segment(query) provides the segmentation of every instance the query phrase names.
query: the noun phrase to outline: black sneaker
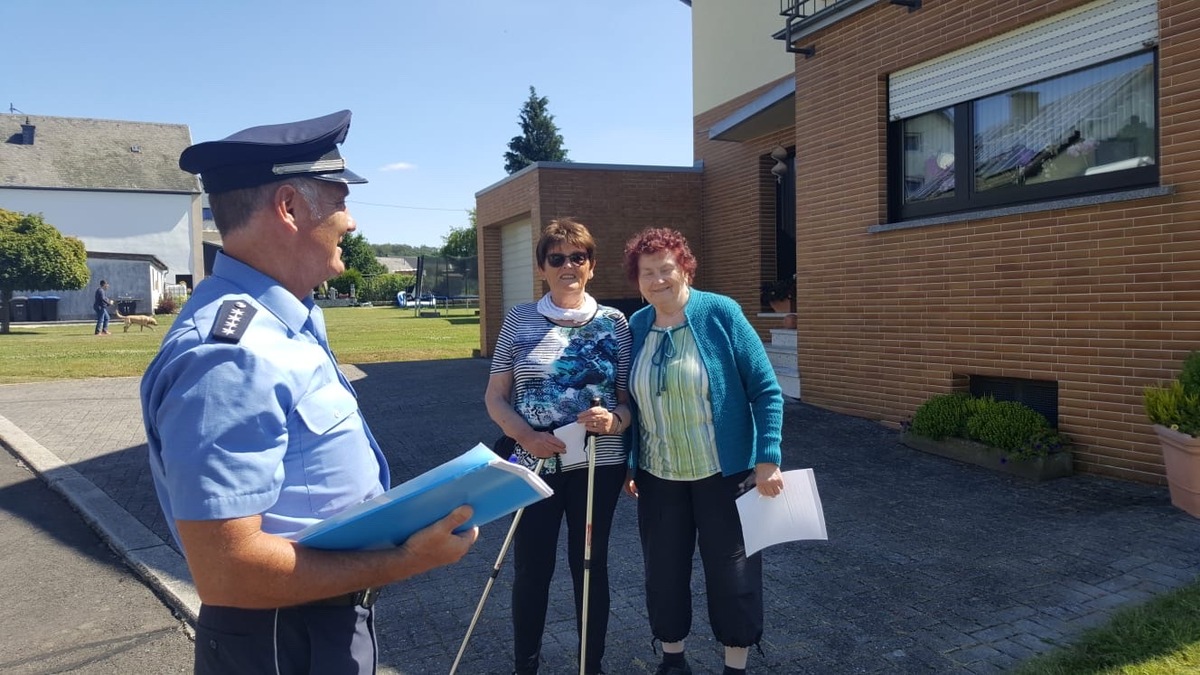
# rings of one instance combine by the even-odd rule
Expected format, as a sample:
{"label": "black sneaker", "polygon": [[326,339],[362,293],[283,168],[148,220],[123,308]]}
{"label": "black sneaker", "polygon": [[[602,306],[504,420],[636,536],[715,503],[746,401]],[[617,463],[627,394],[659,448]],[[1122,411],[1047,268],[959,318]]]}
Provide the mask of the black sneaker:
{"label": "black sneaker", "polygon": [[678,663],[670,663],[662,662],[655,671],[655,675],[692,675],[692,670],[689,663],[685,659]]}

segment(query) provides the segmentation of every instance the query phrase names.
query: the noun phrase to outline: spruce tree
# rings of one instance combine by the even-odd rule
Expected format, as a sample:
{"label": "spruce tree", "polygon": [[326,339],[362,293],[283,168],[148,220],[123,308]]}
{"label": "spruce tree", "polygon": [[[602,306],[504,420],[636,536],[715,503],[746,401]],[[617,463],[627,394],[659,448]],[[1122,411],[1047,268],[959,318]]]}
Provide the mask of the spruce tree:
{"label": "spruce tree", "polygon": [[512,174],[535,162],[542,161],[569,161],[566,150],[563,146],[563,139],[554,121],[554,117],[548,111],[548,98],[538,96],[534,87],[530,85],[530,95],[520,112],[521,135],[513,137],[508,146],[510,151],[505,153],[505,168],[508,174]]}

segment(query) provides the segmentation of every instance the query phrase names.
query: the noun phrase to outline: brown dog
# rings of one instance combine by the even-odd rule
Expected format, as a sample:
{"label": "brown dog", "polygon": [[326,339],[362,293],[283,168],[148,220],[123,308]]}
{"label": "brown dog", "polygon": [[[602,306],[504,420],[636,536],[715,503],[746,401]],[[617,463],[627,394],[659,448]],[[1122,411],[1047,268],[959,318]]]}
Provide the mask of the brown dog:
{"label": "brown dog", "polygon": [[157,326],[157,322],[154,317],[145,315],[123,315],[118,310],[114,310],[115,316],[123,320],[124,324],[124,332],[128,332],[131,324],[138,324],[139,330],[143,330],[148,327],[152,330]]}

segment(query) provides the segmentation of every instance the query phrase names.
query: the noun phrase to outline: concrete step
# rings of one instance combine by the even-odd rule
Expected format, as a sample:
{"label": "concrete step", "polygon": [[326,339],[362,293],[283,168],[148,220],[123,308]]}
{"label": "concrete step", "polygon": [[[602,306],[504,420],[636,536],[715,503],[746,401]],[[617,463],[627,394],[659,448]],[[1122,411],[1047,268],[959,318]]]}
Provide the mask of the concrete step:
{"label": "concrete step", "polygon": [[795,348],[780,347],[775,345],[765,345],[765,349],[768,355],[768,359],[775,368],[785,367],[795,370],[798,363],[797,353]]}
{"label": "concrete step", "polygon": [[770,328],[771,337],[771,344],[775,346],[786,347],[791,348],[794,352],[797,347],[796,329]]}
{"label": "concrete step", "polygon": [[776,376],[778,381],[785,396],[796,399],[800,398],[801,387],[799,374],[786,374],[780,373],[777,369]]}

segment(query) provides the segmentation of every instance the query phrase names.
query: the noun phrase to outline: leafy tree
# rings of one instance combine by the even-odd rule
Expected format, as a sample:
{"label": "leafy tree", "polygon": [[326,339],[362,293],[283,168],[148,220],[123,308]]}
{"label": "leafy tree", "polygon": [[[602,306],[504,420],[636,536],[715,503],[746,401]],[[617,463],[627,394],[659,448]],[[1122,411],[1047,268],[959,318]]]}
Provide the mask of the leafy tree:
{"label": "leafy tree", "polygon": [[437,247],[424,245],[420,246],[415,246],[404,244],[392,244],[372,244],[371,247],[377,257],[414,257],[424,255],[434,256],[439,254],[441,249]]}
{"label": "leafy tree", "polygon": [[505,153],[505,169],[511,175],[536,161],[570,161],[567,156],[567,151],[563,146],[563,139],[554,121],[554,117],[548,111],[548,97],[538,97],[535,88],[530,86],[530,95],[522,107],[519,117],[522,135],[513,137],[508,145],[510,151]]}
{"label": "leafy tree", "polygon": [[348,267],[342,274],[334,277],[328,281],[328,286],[335,289],[340,294],[350,294],[352,285],[354,285],[356,293],[363,288],[365,284],[363,275],[357,269]]}
{"label": "leafy tree", "polygon": [[443,236],[444,244],[440,252],[442,256],[462,258],[475,256],[477,252],[476,223],[475,208],[468,210],[469,225],[461,228],[452,228],[448,235]]}
{"label": "leafy tree", "polygon": [[[85,247],[79,238],[64,236],[53,226],[45,222],[41,214],[25,214],[0,209],[0,298],[5,308],[10,308],[14,290],[71,290],[84,288],[90,278]],[[0,315],[0,334],[8,334],[10,328],[9,311],[2,311]]]}
{"label": "leafy tree", "polygon": [[387,273],[387,268],[376,260],[375,252],[362,234],[354,233],[343,237],[340,245],[342,252],[341,258],[346,267],[358,270],[362,275],[369,276]]}

